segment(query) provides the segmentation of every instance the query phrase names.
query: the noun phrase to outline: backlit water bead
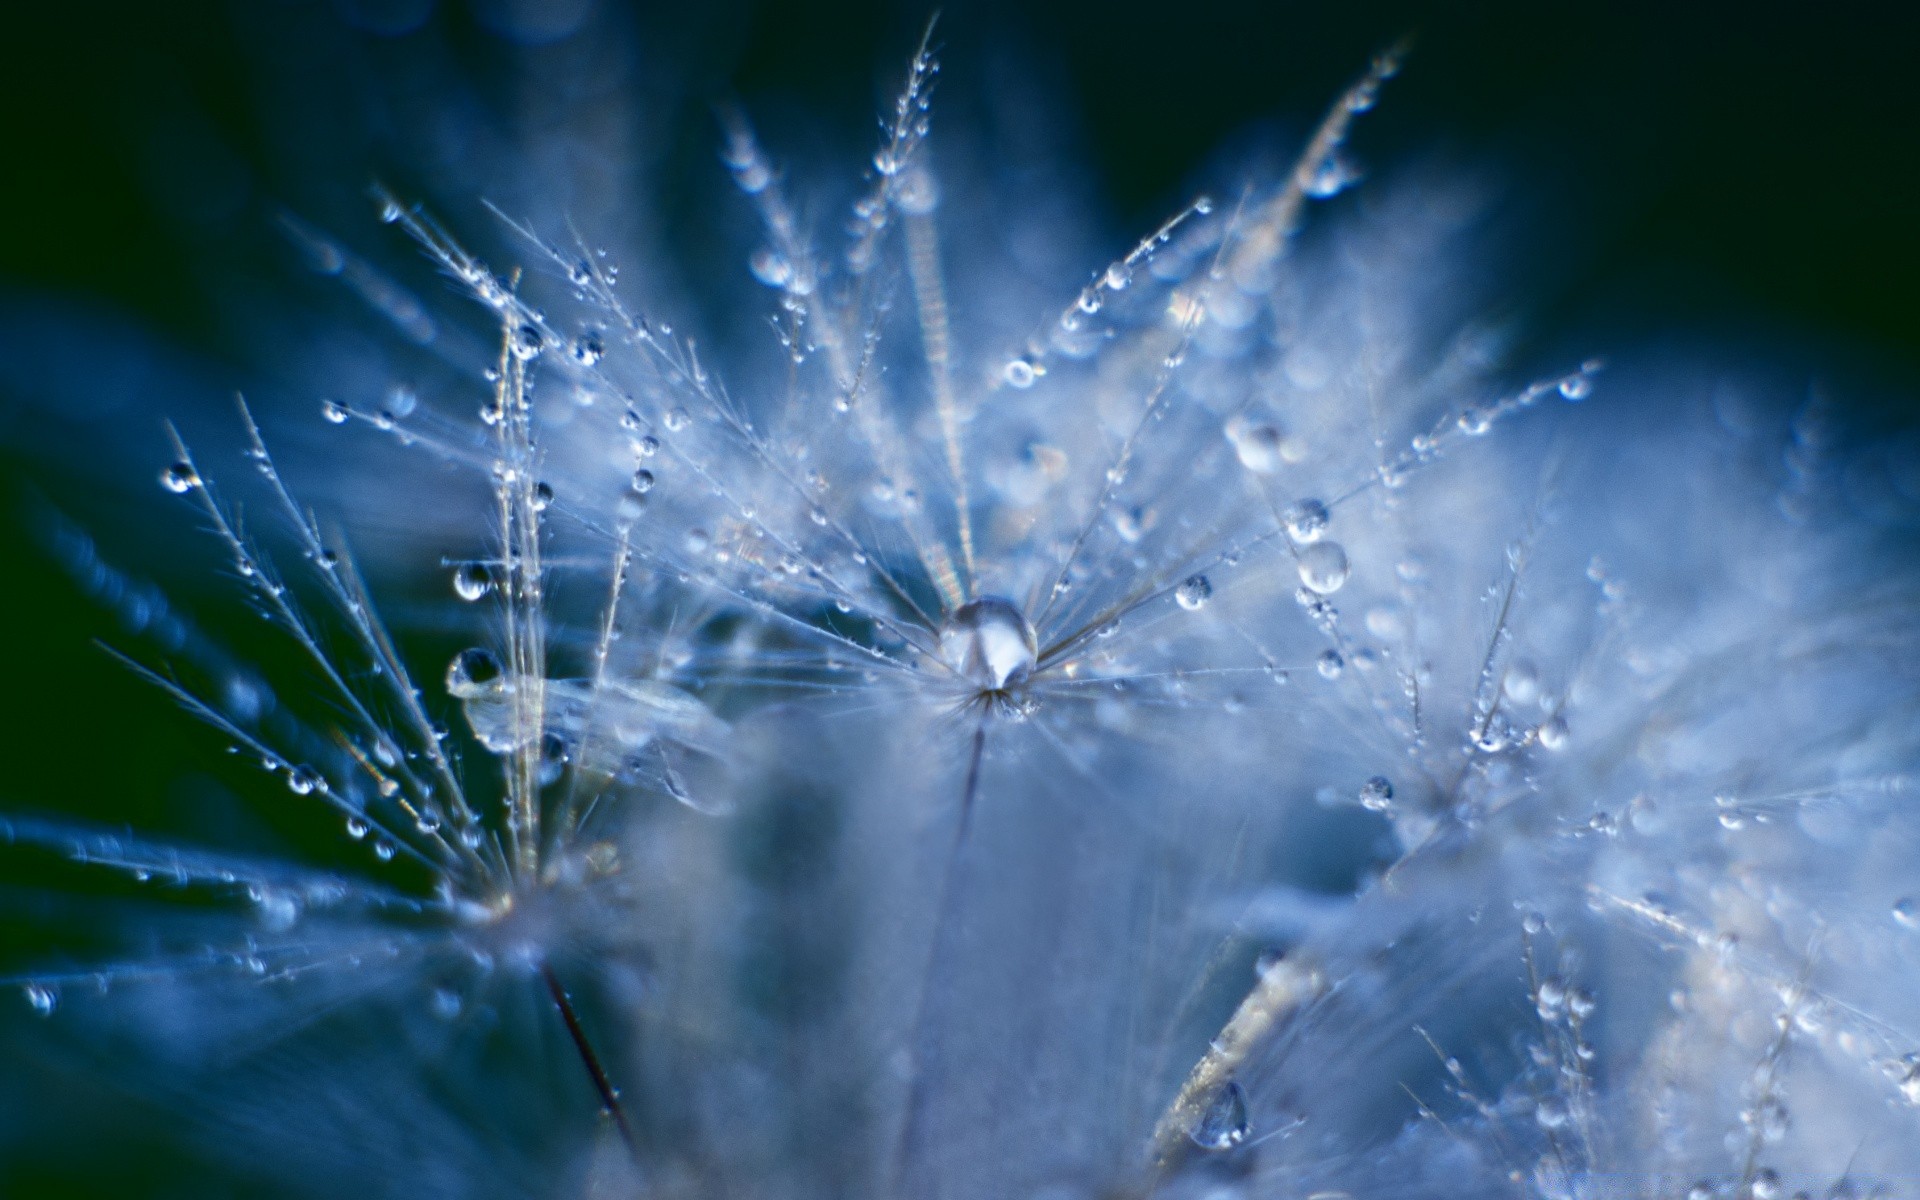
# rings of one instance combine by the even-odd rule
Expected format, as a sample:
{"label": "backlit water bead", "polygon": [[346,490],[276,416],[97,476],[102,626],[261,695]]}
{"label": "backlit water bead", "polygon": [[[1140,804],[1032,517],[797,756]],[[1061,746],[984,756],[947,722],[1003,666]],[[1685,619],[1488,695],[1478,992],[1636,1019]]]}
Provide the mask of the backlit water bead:
{"label": "backlit water bead", "polygon": [[501,668],[497,659],[488,651],[478,648],[471,648],[458,653],[450,663],[446,674],[445,685],[448,693],[458,698],[463,698],[477,688],[492,682],[500,676]]}
{"label": "backlit water bead", "polygon": [[1540,725],[1537,731],[1537,739],[1542,748],[1555,752],[1565,747],[1569,734],[1568,726],[1564,718],[1556,715]]}
{"label": "backlit water bead", "polygon": [[37,983],[28,983],[23,985],[22,992],[24,999],[35,1014],[43,1017],[52,1015],[58,1003],[58,992],[50,985]]}
{"label": "backlit water bead", "polygon": [[1345,669],[1345,660],[1338,651],[1330,649],[1323,652],[1317,657],[1315,665],[1318,673],[1327,680],[1338,679]]}
{"label": "backlit water bead", "polygon": [[635,472],[631,481],[631,487],[634,492],[644,494],[652,490],[656,481],[653,472],[643,468]]}
{"label": "backlit water bead", "polygon": [[320,788],[324,782],[319,774],[310,766],[300,765],[289,770],[287,778],[287,786],[295,795],[307,795]]}
{"label": "backlit water bead", "polygon": [[1206,575],[1194,575],[1183,581],[1175,590],[1175,599],[1182,608],[1191,611],[1204,607],[1213,595],[1213,587]]}
{"label": "backlit water bead", "polygon": [[494,584],[491,571],[484,563],[465,563],[456,567],[453,576],[453,588],[458,598],[469,602],[478,601],[493,590]]}
{"label": "backlit water bead", "polygon": [[1383,812],[1390,808],[1394,793],[1391,782],[1383,776],[1372,776],[1361,786],[1359,793],[1359,800],[1362,806],[1370,811]]}
{"label": "backlit water bead", "polygon": [[1191,1141],[1203,1149],[1214,1151],[1224,1151],[1239,1145],[1247,1139],[1250,1126],[1244,1091],[1237,1081],[1229,1081],[1211,1103],[1190,1132]]}
{"label": "backlit water bead", "polygon": [[160,481],[167,490],[175,494],[183,494],[192,490],[200,485],[201,479],[192,464],[185,462],[177,462],[164,469],[160,475]]}
{"label": "backlit water bead", "polygon": [[1319,541],[1326,533],[1330,520],[1330,515],[1324,503],[1317,499],[1308,498],[1297,501],[1287,507],[1283,514],[1283,521],[1288,535],[1294,542],[1304,545]]}
{"label": "backlit water bead", "polygon": [[1003,378],[1008,385],[1020,389],[1030,388],[1034,384],[1037,373],[1033,365],[1024,359],[1012,359],[1003,367]]}
{"label": "backlit water bead", "polygon": [[1350,566],[1343,547],[1336,542],[1322,541],[1306,547],[1300,551],[1297,562],[1298,573],[1302,583],[1315,592],[1324,595],[1337,592],[1349,578]]}
{"label": "backlit water bead", "polygon": [[1894,921],[1903,928],[1910,930],[1920,930],[1920,900],[1912,896],[1901,897],[1894,903],[1891,910]]}
{"label": "backlit water bead", "polygon": [[1287,445],[1284,432],[1274,424],[1235,418],[1227,423],[1226,433],[1234,447],[1237,458],[1245,468],[1257,474],[1269,474],[1278,470],[1286,456]]}
{"label": "backlit water bead", "polygon": [[1033,670],[1037,657],[1037,641],[1031,625],[1013,603],[997,597],[982,597],[955,610],[940,633],[939,652],[941,660],[960,677],[984,689],[999,690],[1018,684]]}
{"label": "backlit water bead", "polygon": [[332,424],[344,424],[350,416],[349,410],[343,405],[331,399],[322,401],[321,412],[324,420]]}

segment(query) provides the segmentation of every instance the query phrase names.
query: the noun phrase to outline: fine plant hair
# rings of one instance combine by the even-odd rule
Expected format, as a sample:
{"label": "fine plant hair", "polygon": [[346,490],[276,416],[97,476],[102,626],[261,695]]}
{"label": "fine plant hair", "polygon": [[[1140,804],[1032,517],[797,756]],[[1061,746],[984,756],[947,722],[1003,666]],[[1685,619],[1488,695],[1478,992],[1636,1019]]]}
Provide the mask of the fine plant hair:
{"label": "fine plant hair", "polygon": [[[355,514],[307,508],[242,400],[243,465],[204,459],[169,425],[159,491],[207,529],[273,646],[257,665],[158,597],[49,508],[48,547],[103,606],[144,605],[135,636],[106,649],[226,744],[261,799],[326,815],[327,838],[279,855],[19,813],[0,820],[7,855],[108,876],[105,941],[4,965],[28,1015],[113,1047],[111,1074],[157,1107],[191,1104],[195,1155],[297,1194],[991,1197],[1772,1197],[1906,1194],[1920,1174],[1920,886],[1912,879],[1920,598],[1899,538],[1920,498],[1885,486],[1885,520],[1863,515],[1850,435],[1815,388],[1790,399],[1665,363],[1583,356],[1525,371],[1446,265],[1479,249],[1485,190],[1419,172],[1363,186],[1350,140],[1408,55],[1384,49],[1337,98],[1283,170],[1187,202],[1053,293],[966,238],[979,181],[935,163],[936,28],[913,51],[854,200],[823,218],[740,109],[719,111],[721,158],[756,234],[731,322],[769,331],[755,350],[690,331],[585,230],[480,203],[443,215],[377,184],[372,209],[455,293],[424,306],[344,270],[329,236],[289,215],[283,228],[452,383],[435,397],[320,405],[340,455],[391,437],[468,529],[468,549],[434,556],[438,599],[385,620],[350,545]],[[505,237],[514,259],[496,267],[452,231],[469,220]]]}

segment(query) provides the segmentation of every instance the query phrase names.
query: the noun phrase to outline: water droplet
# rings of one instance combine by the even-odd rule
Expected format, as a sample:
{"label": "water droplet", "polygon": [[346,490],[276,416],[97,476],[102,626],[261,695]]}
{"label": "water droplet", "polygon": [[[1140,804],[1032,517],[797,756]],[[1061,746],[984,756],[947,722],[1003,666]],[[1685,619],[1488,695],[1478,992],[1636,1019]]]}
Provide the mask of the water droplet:
{"label": "water droplet", "polygon": [[1316,660],[1316,670],[1324,679],[1331,680],[1339,678],[1345,668],[1345,661],[1342,655],[1336,650],[1330,649],[1321,653]]}
{"label": "water droplet", "polygon": [[1563,717],[1556,715],[1540,725],[1536,735],[1540,745],[1550,751],[1556,751],[1565,747],[1569,734],[1568,724]]}
{"label": "water droplet", "polygon": [[554,494],[551,486],[543,481],[534,483],[529,503],[535,512],[544,512],[551,504]]}
{"label": "water droplet", "polygon": [[319,773],[309,766],[303,764],[292,768],[287,774],[287,786],[295,795],[307,795],[322,787],[324,782]]}
{"label": "water droplet", "polygon": [[1470,436],[1482,436],[1491,429],[1494,418],[1488,409],[1478,406],[1470,406],[1459,414],[1456,423],[1461,432]]}
{"label": "water droplet", "polygon": [[201,481],[193,465],[185,461],[172,464],[161,472],[160,481],[167,490],[175,494],[183,494],[199,486]]}
{"label": "water droplet", "polygon": [[1003,377],[1009,386],[1020,389],[1030,388],[1035,381],[1036,373],[1033,364],[1024,359],[1018,358],[1008,361],[1003,369]]}
{"label": "water droplet", "polygon": [[632,490],[637,493],[644,494],[651,491],[655,485],[656,480],[654,475],[650,470],[640,469],[635,472],[631,481]]}
{"label": "water droplet", "polygon": [[1782,1194],[1782,1185],[1779,1175],[1771,1168],[1763,1168],[1755,1172],[1750,1185],[1752,1200],[1777,1200]]}
{"label": "water droplet", "polygon": [[1565,983],[1557,977],[1549,977],[1538,984],[1535,991],[1536,1010],[1542,1021],[1554,1021],[1565,1008],[1567,1000],[1567,991]]}
{"label": "water droplet", "polygon": [[1527,704],[1540,694],[1540,680],[1537,668],[1529,661],[1522,659],[1514,662],[1509,666],[1502,680],[1502,689],[1508,698],[1517,704]]}
{"label": "water droplet", "polygon": [[1315,168],[1303,185],[1303,189],[1308,196],[1318,199],[1330,198],[1360,178],[1360,171],[1336,151],[1327,155]]}
{"label": "water droplet", "polygon": [[1190,1132],[1191,1141],[1203,1149],[1213,1151],[1229,1150],[1245,1141],[1249,1131],[1249,1120],[1245,1095],[1237,1081],[1230,1080],[1212,1101]]}
{"label": "water droplet", "polygon": [[1570,1118],[1568,1107],[1563,1100],[1556,1096],[1547,1096],[1540,1099],[1536,1106],[1535,1117],[1541,1127],[1550,1130],[1557,1130],[1566,1126]]}
{"label": "water droplet", "polygon": [[1776,1097],[1768,1096],[1760,1100],[1740,1114],[1742,1122],[1764,1142],[1773,1143],[1783,1139],[1790,1125],[1790,1115],[1784,1103]]}
{"label": "water droplet", "polygon": [[1109,290],[1117,291],[1124,290],[1131,283],[1131,272],[1124,262],[1117,261],[1109,265],[1105,273],[1103,282]]}
{"label": "water droplet", "polygon": [[572,357],[582,367],[594,367],[605,355],[605,345],[601,337],[595,333],[583,333],[575,338],[571,350]]}
{"label": "water droplet", "polygon": [[1590,396],[1593,385],[1590,377],[1583,373],[1568,376],[1559,382],[1558,389],[1562,397],[1569,401],[1577,402]]}
{"label": "water droplet", "polygon": [[749,268],[756,280],[769,287],[783,289],[793,281],[795,272],[792,263],[783,255],[769,248],[761,248],[752,254],[749,261]]}
{"label": "water droplet", "polygon": [[487,650],[471,647],[455,656],[448,668],[445,681],[446,691],[457,698],[469,698],[478,694],[489,684],[501,677],[501,667],[497,659]]}
{"label": "water droplet", "polygon": [[1359,800],[1362,806],[1370,811],[1385,812],[1391,808],[1394,792],[1391,782],[1383,776],[1373,776],[1362,785],[1359,792]]}
{"label": "water droplet", "polygon": [[515,329],[511,342],[511,348],[514,355],[523,362],[537,357],[544,348],[544,339],[539,329],[531,324],[522,324]]}
{"label": "water droplet", "polygon": [[351,413],[343,404],[331,399],[322,400],[321,411],[324,420],[335,425],[346,423]]}
{"label": "water droplet", "polygon": [[1244,468],[1257,474],[1270,474],[1278,470],[1287,456],[1286,434],[1278,426],[1271,423],[1249,421],[1242,417],[1235,417],[1226,424],[1225,431],[1234,446],[1236,456]]}
{"label": "water droplet", "polygon": [[1318,542],[1326,533],[1330,520],[1330,515],[1324,503],[1317,499],[1308,498],[1297,501],[1286,508],[1282,518],[1288,535],[1295,543],[1304,545]]}
{"label": "water droplet", "polygon": [[58,991],[53,985],[37,983],[28,983],[22,986],[22,993],[26,1001],[35,1014],[42,1017],[50,1016],[58,1005]]}
{"label": "water droplet", "polygon": [[1892,907],[1892,916],[1896,923],[1909,930],[1920,930],[1920,900],[1908,895],[1896,901]]}
{"label": "water droplet", "polygon": [[656,455],[660,446],[659,440],[650,434],[640,438],[633,443],[633,447],[637,456],[643,458],[650,458]]}
{"label": "water droplet", "polygon": [[962,678],[985,689],[999,690],[1020,684],[1033,669],[1038,655],[1034,630],[1019,609],[1005,599],[989,596],[970,602],[955,610],[940,633],[939,650],[942,661]]}
{"label": "water droplet", "polygon": [[354,840],[364,839],[369,830],[369,825],[363,818],[356,816],[347,816],[345,823],[345,831],[350,838]]}
{"label": "water droplet", "polygon": [[1207,604],[1213,595],[1213,586],[1206,575],[1195,575],[1187,578],[1175,590],[1175,598],[1180,607],[1190,611],[1199,610]]}
{"label": "water droplet", "polygon": [[1118,508],[1113,511],[1112,521],[1116,531],[1124,542],[1130,544],[1136,543],[1153,523],[1151,515],[1145,508],[1137,507]]}
{"label": "water droplet", "polygon": [[690,415],[684,407],[675,407],[664,414],[663,425],[668,432],[678,432],[684,430],[690,422]]}
{"label": "water droplet", "polygon": [[1301,583],[1321,596],[1339,591],[1350,575],[1350,566],[1343,548],[1338,542],[1322,541],[1305,547],[1299,554],[1297,568]]}
{"label": "water droplet", "polygon": [[494,584],[491,572],[484,563],[463,563],[456,568],[453,574],[453,588],[458,598],[469,602],[478,601],[493,590]]}
{"label": "water droplet", "polygon": [[262,925],[272,932],[283,932],[289,929],[297,922],[300,911],[300,903],[293,897],[282,892],[270,890],[260,890],[252,897],[257,907]]}
{"label": "water droplet", "polygon": [[415,822],[416,829],[422,834],[428,836],[435,836],[443,826],[440,816],[432,810],[423,810],[418,815]]}
{"label": "water droplet", "polygon": [[376,858],[381,862],[391,861],[395,855],[396,849],[394,843],[384,840],[377,840],[374,845],[373,850]]}

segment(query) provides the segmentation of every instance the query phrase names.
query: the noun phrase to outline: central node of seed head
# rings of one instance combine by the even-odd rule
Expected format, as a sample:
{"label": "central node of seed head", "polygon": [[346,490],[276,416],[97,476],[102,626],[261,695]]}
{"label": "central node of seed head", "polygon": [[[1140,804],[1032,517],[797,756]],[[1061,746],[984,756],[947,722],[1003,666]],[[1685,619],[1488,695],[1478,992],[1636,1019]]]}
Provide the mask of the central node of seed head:
{"label": "central node of seed head", "polygon": [[961,677],[987,691],[1003,691],[1024,681],[1037,664],[1037,640],[1032,626],[1014,604],[999,597],[981,597],[954,610],[940,633],[939,650],[942,661]]}

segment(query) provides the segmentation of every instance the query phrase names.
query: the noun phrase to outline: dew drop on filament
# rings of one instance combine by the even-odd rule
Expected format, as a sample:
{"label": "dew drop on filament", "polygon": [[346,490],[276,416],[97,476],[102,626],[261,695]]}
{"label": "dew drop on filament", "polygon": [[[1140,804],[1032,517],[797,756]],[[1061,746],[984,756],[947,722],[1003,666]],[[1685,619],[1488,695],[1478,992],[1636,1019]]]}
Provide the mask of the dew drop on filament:
{"label": "dew drop on filament", "polygon": [[957,608],[941,630],[939,645],[940,659],[959,676],[982,688],[998,690],[1019,684],[1033,670],[1037,657],[1037,640],[1031,625],[1015,605],[999,597],[984,597]]}
{"label": "dew drop on filament", "polygon": [[1202,609],[1213,596],[1213,586],[1206,575],[1195,575],[1187,578],[1175,589],[1175,599],[1181,608],[1191,611]]}
{"label": "dew drop on filament", "polygon": [[1342,545],[1331,541],[1320,541],[1304,548],[1298,556],[1297,567],[1301,582],[1315,593],[1326,595],[1339,591],[1347,580],[1351,569]]}
{"label": "dew drop on filament", "polygon": [[194,467],[185,461],[172,464],[161,472],[160,480],[163,486],[169,491],[175,494],[183,494],[192,490],[200,485],[201,481]]}
{"label": "dew drop on filament", "polygon": [[486,565],[479,563],[465,563],[456,568],[453,578],[454,591],[460,599],[470,602],[478,601],[492,591],[494,586],[491,574]]}
{"label": "dew drop on filament", "polygon": [[1229,1081],[1208,1106],[1190,1133],[1190,1138],[1202,1149],[1213,1151],[1225,1151],[1244,1143],[1249,1131],[1249,1119],[1244,1091],[1237,1081]]}

